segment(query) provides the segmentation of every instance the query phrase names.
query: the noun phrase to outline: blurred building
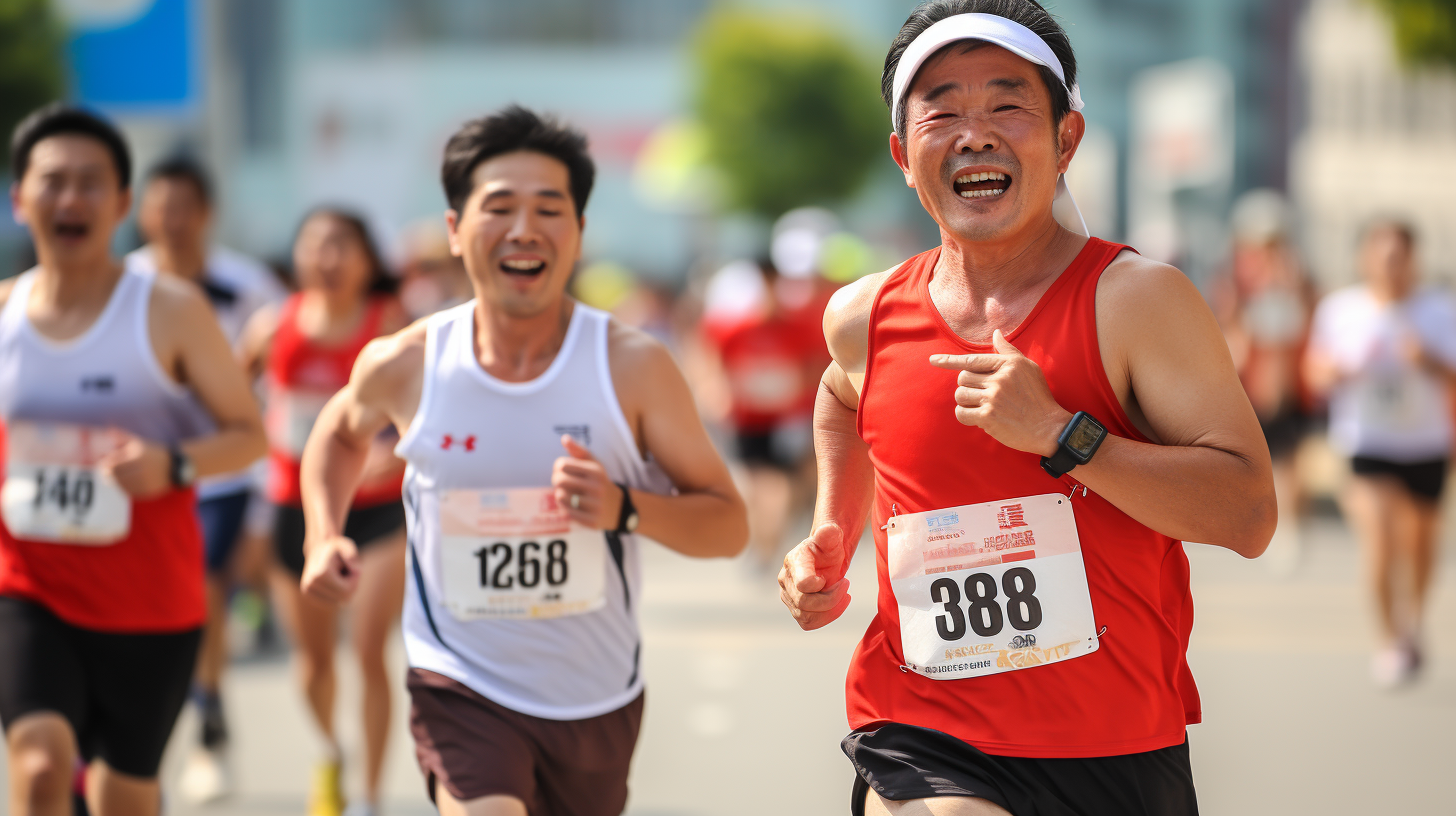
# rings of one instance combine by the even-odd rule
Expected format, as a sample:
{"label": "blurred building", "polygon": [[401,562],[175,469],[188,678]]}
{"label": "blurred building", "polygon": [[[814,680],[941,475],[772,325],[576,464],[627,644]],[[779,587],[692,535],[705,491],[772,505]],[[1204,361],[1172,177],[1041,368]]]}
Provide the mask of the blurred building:
{"label": "blurred building", "polygon": [[1423,266],[1428,277],[1456,280],[1456,160],[1456,71],[1406,68],[1398,64],[1387,23],[1372,3],[1357,0],[1312,0],[1301,24],[1298,59],[1308,90],[1305,124],[1291,151],[1291,193],[1303,220],[1304,245],[1312,270],[1326,289],[1355,280],[1355,248],[1360,227],[1375,215],[1394,215],[1408,218],[1418,229]]}

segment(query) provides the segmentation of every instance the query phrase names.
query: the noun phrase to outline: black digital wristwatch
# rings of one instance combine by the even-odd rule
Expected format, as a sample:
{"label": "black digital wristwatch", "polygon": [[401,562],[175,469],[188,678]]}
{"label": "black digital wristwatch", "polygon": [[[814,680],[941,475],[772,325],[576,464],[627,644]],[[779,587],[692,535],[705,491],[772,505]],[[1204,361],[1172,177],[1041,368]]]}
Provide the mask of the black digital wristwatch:
{"label": "black digital wristwatch", "polygon": [[1041,467],[1054,478],[1060,478],[1077,466],[1087,464],[1091,459],[1107,435],[1106,428],[1089,414],[1080,410],[1071,418],[1058,437],[1058,450],[1050,457],[1041,457]]}

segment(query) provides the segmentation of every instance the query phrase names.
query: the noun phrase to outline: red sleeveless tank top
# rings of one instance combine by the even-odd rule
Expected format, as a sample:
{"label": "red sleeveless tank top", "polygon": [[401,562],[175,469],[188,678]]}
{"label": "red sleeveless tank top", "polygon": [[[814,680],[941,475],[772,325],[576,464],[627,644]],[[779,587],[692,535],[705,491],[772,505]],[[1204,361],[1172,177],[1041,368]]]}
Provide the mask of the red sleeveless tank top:
{"label": "red sleeveless tank top", "polygon": [[[278,326],[273,339],[267,366],[269,389],[266,422],[269,440],[268,495],[274,502],[296,506],[301,503],[300,464],[303,443],[325,402],[347,384],[356,359],[367,343],[379,336],[388,298],[376,297],[371,300],[356,332],[346,342],[335,345],[323,345],[303,334],[297,326],[297,314],[303,296],[295,293],[281,307]],[[390,479],[360,485],[353,506],[364,507],[400,499],[403,474]]]}
{"label": "red sleeveless tank top", "polygon": [[[966,342],[950,329],[932,302],[928,286],[941,251],[937,248],[908,260],[883,283],[873,306],[866,373],[858,413],[859,432],[868,445],[877,480],[873,519],[879,589],[877,613],[852,658],[845,695],[852,729],[893,721],[946,732],[990,754],[1026,757],[1093,757],[1149,751],[1183,743],[1186,725],[1201,721],[1199,698],[1185,656],[1192,620],[1188,562],[1180,542],[1146,528],[1096,494],[1079,492],[1072,502],[1096,625],[1102,633],[1098,651],[1074,659],[981,677],[939,681],[904,670],[898,607],[888,575],[885,525],[892,510],[904,514],[1069,490],[1075,471],[1058,481],[1041,470],[1039,456],[1006,448],[980,429],[961,425],[954,416],[955,372],[930,367],[932,353],[991,353],[991,347]],[[1126,247],[1092,238],[1007,339],[1041,367],[1058,402],[1069,411],[1086,410],[1115,435],[1146,441],[1126,417],[1105,374],[1096,332],[1095,295],[1101,272]]]}

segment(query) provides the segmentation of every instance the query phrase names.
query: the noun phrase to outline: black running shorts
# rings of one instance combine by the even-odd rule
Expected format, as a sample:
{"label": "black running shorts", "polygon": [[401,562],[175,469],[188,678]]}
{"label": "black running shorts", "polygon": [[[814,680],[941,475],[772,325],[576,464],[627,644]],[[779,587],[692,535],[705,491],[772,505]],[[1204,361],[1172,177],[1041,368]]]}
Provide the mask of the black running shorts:
{"label": "black running shorts", "polygon": [[140,634],[100,632],[68,625],[39,603],[0,595],[0,721],[7,730],[23,716],[43,712],[57,712],[71,724],[85,761],[99,758],[124,775],[146,778],[156,777],[166,744],[188,693],[201,636],[201,628],[179,633]]}
{"label": "black running shorts", "polygon": [[1415,498],[1438,503],[1442,493],[1450,461],[1445,458],[1408,463],[1357,455],[1352,458],[1352,470],[1355,474],[1368,477],[1388,477],[1400,482]]}
{"label": "black running shorts", "polygon": [[[354,541],[361,551],[371,545],[402,529],[405,525],[405,512],[401,501],[390,501],[371,506],[351,509],[346,519],[344,535]],[[295,576],[301,576],[305,563],[304,545],[305,541],[305,523],[302,508],[280,504],[276,509],[274,536],[276,552],[279,562]]]}
{"label": "black running shorts", "polygon": [[980,798],[1000,806],[1016,816],[1197,816],[1197,806],[1187,743],[1139,754],[1089,758],[1015,758],[989,755],[956,738],[935,730],[894,723],[852,733],[842,741],[842,748],[857,770],[851,801],[852,816],[864,816],[866,793],[872,788],[883,798],[894,801],[952,796]]}

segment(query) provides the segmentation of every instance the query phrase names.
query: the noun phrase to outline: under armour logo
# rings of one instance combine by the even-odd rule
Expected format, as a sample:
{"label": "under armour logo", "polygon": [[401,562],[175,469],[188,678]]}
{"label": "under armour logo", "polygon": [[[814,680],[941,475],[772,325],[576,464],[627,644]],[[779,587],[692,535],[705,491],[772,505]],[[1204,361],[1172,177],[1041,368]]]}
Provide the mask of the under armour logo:
{"label": "under armour logo", "polygon": [[[476,436],[472,434],[460,441],[466,453],[475,451]],[[444,434],[441,447],[442,450],[451,450],[456,442],[456,438],[450,434]]]}

